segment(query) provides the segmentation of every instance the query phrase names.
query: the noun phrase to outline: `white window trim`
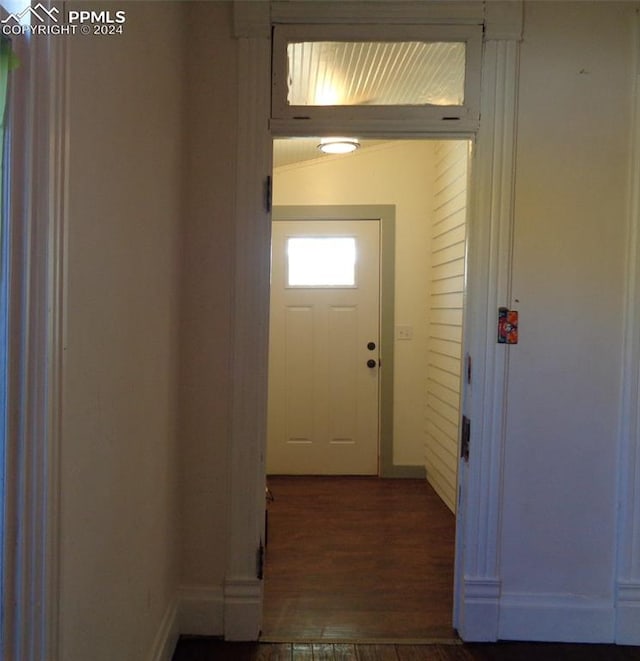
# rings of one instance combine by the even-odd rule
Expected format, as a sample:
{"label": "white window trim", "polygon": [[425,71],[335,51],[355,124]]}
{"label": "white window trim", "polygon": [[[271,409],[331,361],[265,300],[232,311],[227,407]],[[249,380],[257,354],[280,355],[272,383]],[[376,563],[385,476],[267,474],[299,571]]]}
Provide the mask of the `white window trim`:
{"label": "white window trim", "polygon": [[[277,24],[315,23],[378,24],[390,25],[397,24],[461,25],[466,24],[482,24],[485,18],[485,10],[484,3],[477,0],[439,0],[435,2],[424,2],[412,0],[395,0],[388,2],[357,0],[316,0],[309,2],[290,0],[272,0],[270,4],[272,23]],[[502,5],[517,5],[517,2],[501,2]],[[243,10],[245,16],[250,15],[251,11]],[[234,0],[245,4],[247,0]],[[267,2],[258,2],[261,4],[268,7]],[[253,24],[257,25],[254,19]]]}
{"label": "white window trim", "polygon": [[[273,35],[272,121],[300,119],[330,123],[334,131],[337,122],[352,122],[360,127],[362,122],[392,120],[397,123],[413,122],[423,130],[427,122],[435,131],[474,131],[478,129],[482,40],[482,27],[478,25],[442,25],[438,26],[420,25],[307,25],[275,25]],[[465,42],[466,48],[464,101],[462,105],[443,106],[427,105],[362,106],[294,106],[288,104],[288,76],[287,47],[289,43],[301,41],[382,41]]]}

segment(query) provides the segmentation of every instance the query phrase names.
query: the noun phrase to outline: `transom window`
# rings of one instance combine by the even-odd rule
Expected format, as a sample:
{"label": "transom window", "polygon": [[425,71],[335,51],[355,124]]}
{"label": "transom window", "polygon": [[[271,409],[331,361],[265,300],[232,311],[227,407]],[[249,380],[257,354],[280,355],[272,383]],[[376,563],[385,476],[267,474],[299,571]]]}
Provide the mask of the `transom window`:
{"label": "transom window", "polygon": [[464,42],[426,42],[414,41],[392,42],[367,42],[308,41],[289,43],[287,49],[288,104],[293,106],[362,105],[392,106],[407,105],[461,106],[464,101],[465,55],[466,46]]}
{"label": "transom window", "polygon": [[448,122],[456,130],[473,129],[479,118],[479,98],[482,33],[480,26],[334,25],[275,25],[273,43],[272,123],[280,120],[311,120],[330,121],[333,129],[339,121],[415,119],[441,123]]}

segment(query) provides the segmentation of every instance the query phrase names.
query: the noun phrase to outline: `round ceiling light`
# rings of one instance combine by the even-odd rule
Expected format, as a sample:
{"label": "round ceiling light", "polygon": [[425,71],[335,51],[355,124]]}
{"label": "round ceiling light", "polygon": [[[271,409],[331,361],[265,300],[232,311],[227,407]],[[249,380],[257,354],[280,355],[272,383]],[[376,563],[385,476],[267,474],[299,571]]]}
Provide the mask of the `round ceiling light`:
{"label": "round ceiling light", "polygon": [[333,137],[331,138],[322,138],[318,147],[319,150],[327,154],[344,154],[352,152],[359,148],[360,144],[358,140],[354,138]]}

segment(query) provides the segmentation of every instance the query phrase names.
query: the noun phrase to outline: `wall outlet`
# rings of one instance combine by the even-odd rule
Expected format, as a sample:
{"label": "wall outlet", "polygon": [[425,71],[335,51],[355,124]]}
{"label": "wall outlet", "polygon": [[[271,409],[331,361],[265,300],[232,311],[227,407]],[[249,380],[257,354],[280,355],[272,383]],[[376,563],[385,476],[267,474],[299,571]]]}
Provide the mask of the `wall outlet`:
{"label": "wall outlet", "polygon": [[411,340],[413,337],[413,327],[408,325],[396,325],[395,335],[397,340]]}

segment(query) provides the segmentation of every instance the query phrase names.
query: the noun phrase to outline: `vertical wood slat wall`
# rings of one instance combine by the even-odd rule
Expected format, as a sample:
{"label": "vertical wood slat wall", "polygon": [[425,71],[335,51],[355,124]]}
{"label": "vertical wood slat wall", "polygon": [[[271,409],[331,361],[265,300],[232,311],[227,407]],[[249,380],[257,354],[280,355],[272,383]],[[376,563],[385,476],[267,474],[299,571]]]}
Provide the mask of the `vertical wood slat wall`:
{"label": "vertical wood slat wall", "polygon": [[436,144],[436,173],[431,253],[432,265],[428,311],[427,379],[425,425],[426,434],[425,457],[427,480],[451,510],[455,513],[456,497],[462,356],[462,334],[465,261],[468,145],[466,141],[441,141]]}

